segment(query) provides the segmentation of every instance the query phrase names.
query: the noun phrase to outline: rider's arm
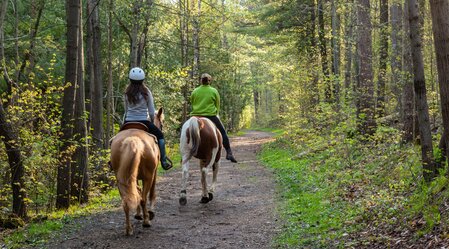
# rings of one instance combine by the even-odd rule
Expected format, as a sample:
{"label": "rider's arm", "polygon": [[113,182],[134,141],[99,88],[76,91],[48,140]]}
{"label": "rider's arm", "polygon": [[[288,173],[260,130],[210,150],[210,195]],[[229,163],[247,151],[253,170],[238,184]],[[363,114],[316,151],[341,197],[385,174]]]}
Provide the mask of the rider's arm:
{"label": "rider's arm", "polygon": [[128,109],[128,103],[127,96],[125,93],[124,98],[124,111],[125,109],[124,113],[123,118],[123,123],[125,122]]}
{"label": "rider's arm", "polygon": [[148,110],[151,123],[152,122],[154,121],[155,109],[154,105],[154,101],[153,96],[150,90],[148,90],[148,98],[147,102]]}
{"label": "rider's arm", "polygon": [[218,92],[218,90],[216,90],[216,92],[215,105],[217,109],[217,114],[216,112],[217,117],[219,115],[220,107],[220,96]]}

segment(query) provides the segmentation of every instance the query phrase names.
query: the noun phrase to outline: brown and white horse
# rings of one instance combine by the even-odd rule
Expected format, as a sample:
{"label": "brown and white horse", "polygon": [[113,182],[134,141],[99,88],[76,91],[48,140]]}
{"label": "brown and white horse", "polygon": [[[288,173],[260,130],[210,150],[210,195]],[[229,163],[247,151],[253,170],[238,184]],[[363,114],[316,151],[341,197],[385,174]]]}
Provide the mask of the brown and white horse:
{"label": "brown and white horse", "polygon": [[[140,123],[127,123],[122,128],[120,132],[112,139],[111,148],[111,162],[116,178],[118,187],[122,201],[122,204],[125,214],[126,235],[133,235],[133,228],[129,219],[129,211],[136,210],[135,219],[142,219],[141,208],[143,212],[143,227],[150,227],[150,222],[154,217],[154,208],[156,200],[156,192],[155,188],[157,173],[157,167],[160,160],[160,153],[157,142],[156,137],[146,132],[146,126]],[[161,107],[156,115],[154,123],[160,130],[163,120],[163,112]],[[142,180],[142,190],[138,184],[138,180]],[[147,208],[148,193],[149,195],[149,212]]]}
{"label": "brown and white horse", "polygon": [[[212,121],[206,118],[196,117],[192,117],[183,124],[180,140],[180,147],[182,158],[182,187],[179,202],[182,205],[186,205],[187,201],[186,192],[186,187],[189,174],[189,162],[192,157],[200,159],[201,180],[202,188],[202,194],[201,203],[207,203],[212,200],[218,171],[220,163],[220,159],[222,146],[222,138],[221,134]],[[209,190],[207,183],[207,179],[206,179],[208,171],[212,166],[213,172],[212,184]]]}

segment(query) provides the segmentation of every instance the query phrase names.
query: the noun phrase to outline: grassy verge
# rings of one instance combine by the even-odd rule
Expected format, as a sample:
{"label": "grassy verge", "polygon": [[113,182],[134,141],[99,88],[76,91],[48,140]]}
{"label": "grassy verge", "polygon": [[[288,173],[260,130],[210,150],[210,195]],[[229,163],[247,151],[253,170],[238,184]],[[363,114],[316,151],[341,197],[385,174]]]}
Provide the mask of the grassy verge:
{"label": "grassy verge", "polygon": [[[394,246],[396,242],[414,244],[436,229],[447,231],[448,217],[442,209],[449,201],[448,180],[443,176],[429,185],[422,184],[419,146],[411,145],[401,145],[400,134],[394,130],[381,128],[371,141],[362,143],[357,139],[339,131],[324,135],[311,131],[299,131],[280,137],[274,142],[264,146],[258,158],[267,166],[273,169],[277,178],[281,217],[285,224],[275,243],[280,247],[336,248],[359,247],[377,245],[388,247]],[[407,238],[411,242],[404,242],[394,237],[404,231],[408,232]]]}
{"label": "grassy verge", "polygon": [[54,236],[59,234],[66,226],[71,225],[73,221],[77,218],[101,212],[108,211],[117,206],[120,201],[118,190],[114,189],[101,196],[93,198],[90,201],[87,205],[77,206],[72,206],[67,210],[54,212],[46,215],[46,220],[39,222],[31,223],[25,226],[7,234],[5,234],[1,242],[0,240],[0,247],[12,249],[16,248],[33,247],[37,247],[45,243]]}

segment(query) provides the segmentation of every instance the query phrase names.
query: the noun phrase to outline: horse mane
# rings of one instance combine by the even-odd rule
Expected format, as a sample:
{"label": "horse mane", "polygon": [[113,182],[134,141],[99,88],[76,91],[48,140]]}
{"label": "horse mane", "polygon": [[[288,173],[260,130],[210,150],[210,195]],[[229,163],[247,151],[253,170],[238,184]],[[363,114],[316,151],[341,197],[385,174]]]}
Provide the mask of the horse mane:
{"label": "horse mane", "polygon": [[144,151],[144,146],[143,142],[135,137],[128,137],[123,140],[121,145],[122,157],[120,161],[120,165],[117,173],[118,187],[123,201],[129,208],[134,209],[140,204],[141,198],[137,186],[137,182],[138,170],[141,156]]}
{"label": "horse mane", "polygon": [[190,151],[191,156],[193,156],[197,155],[198,151],[201,141],[200,132],[200,128],[199,119],[195,117],[192,117],[190,120],[188,132],[190,134],[186,134],[188,135],[190,139],[189,139],[192,143],[192,147]]}

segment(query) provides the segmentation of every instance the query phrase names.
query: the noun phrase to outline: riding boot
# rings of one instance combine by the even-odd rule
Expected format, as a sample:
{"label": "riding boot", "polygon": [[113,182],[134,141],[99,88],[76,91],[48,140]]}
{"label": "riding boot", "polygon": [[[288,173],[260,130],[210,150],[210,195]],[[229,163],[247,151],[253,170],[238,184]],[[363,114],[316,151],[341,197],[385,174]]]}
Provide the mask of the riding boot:
{"label": "riding boot", "polygon": [[173,167],[171,160],[166,156],[165,144],[165,140],[163,139],[159,139],[158,141],[158,145],[160,150],[161,160],[162,169],[167,170]]}
{"label": "riding boot", "polygon": [[232,153],[232,151],[229,147],[229,149],[226,149],[226,154],[227,152],[226,157],[226,159],[229,160],[234,163],[237,163],[237,161],[234,157]]}

